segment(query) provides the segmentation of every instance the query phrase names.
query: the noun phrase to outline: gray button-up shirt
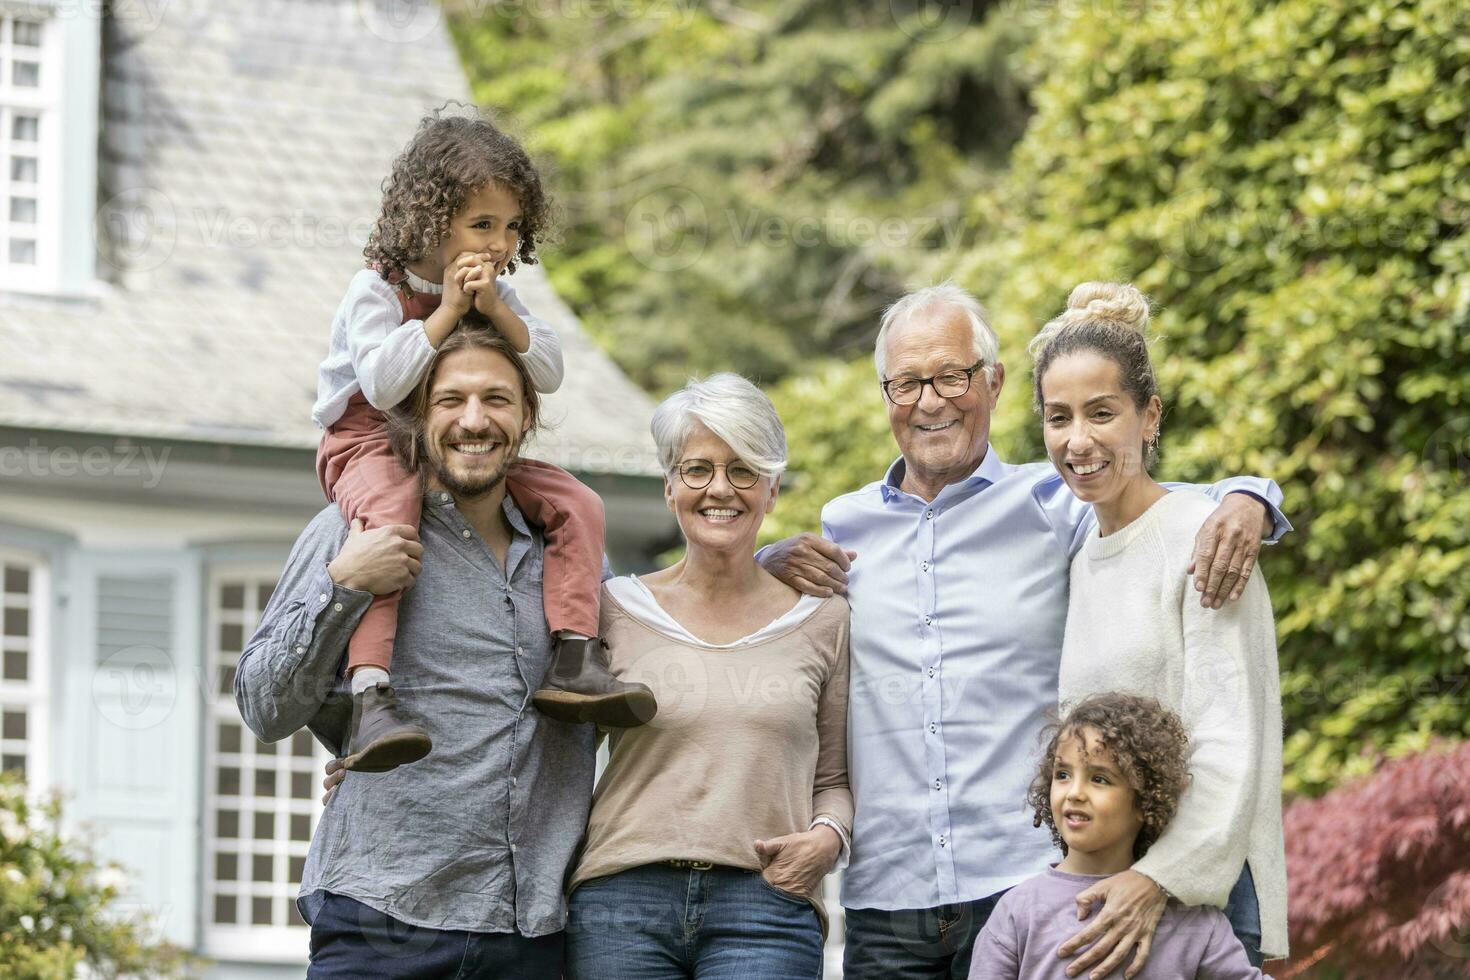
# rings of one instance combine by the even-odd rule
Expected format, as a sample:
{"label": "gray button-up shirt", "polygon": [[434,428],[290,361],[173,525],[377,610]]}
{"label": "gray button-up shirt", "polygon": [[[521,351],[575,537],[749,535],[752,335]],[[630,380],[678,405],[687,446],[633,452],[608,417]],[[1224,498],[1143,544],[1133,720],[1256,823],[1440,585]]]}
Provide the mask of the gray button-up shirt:
{"label": "gray button-up shirt", "polygon": [[[298,902],[308,923],[316,916],[323,891],[349,896],[406,923],[440,929],[547,935],[565,927],[564,875],[586,825],[594,774],[595,729],[549,721],[529,701],[550,663],[551,645],[542,605],[542,544],[508,496],[503,509],[513,531],[506,573],[446,493],[425,496],[420,533],[424,551],[421,575],[401,601],[392,672],[398,698],[422,720],[433,741],[433,751],[421,761],[381,774],[350,773],[326,808],[310,845]],[[298,540],[255,634],[241,656],[234,685],[244,722],[263,740],[274,742],[307,725],[335,752],[344,736],[351,706],[342,672],[347,641],[373,596],[334,585],[326,571],[348,534],[335,505],[320,512]]]}

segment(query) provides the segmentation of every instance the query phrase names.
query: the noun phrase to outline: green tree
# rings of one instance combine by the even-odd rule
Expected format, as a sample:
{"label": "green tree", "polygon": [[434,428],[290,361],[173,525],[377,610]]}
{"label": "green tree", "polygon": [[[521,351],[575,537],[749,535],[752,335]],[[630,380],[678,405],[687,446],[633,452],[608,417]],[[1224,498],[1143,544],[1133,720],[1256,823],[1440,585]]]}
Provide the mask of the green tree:
{"label": "green tree", "polygon": [[730,368],[772,382],[824,355],[861,353],[873,335],[878,309],[903,287],[914,261],[961,248],[971,236],[962,204],[986,184],[1023,128],[1028,103],[1008,58],[1032,23],[990,3],[956,5],[957,17],[925,17],[924,5],[874,0],[841,4],[783,0],[704,4],[631,1],[573,17],[535,17],[518,5],[497,5],[454,17],[455,34],[478,101],[507,112],[549,168],[563,211],[563,248],[547,262],[553,282],[622,367],[652,390],[667,390],[694,374]]}
{"label": "green tree", "polygon": [[161,978],[181,976],[194,961],[173,946],[150,939],[147,920],[123,915],[116,906],[122,877],[119,870],[98,863],[84,848],[60,834],[61,808],[57,800],[38,805],[27,799],[25,784],[12,773],[0,774],[0,976],[17,980],[68,980],[83,973],[100,978]]}
{"label": "green tree", "polygon": [[[1280,481],[1298,532],[1263,558],[1278,618],[1287,738],[1287,789],[1313,793],[1370,768],[1374,756],[1423,749],[1434,735],[1470,735],[1470,484],[1470,10],[1459,0],[1180,0],[1065,5],[1031,52],[1049,64],[1033,96],[1037,108],[1003,188],[972,203],[986,240],[953,270],[995,307],[1014,384],[1027,385],[1024,343],[1082,279],[1131,279],[1156,305],[1157,362],[1165,400],[1163,475],[1207,481],[1223,473],[1260,472]],[[1040,432],[1024,395],[1012,391],[1000,430],[1036,455]]]}

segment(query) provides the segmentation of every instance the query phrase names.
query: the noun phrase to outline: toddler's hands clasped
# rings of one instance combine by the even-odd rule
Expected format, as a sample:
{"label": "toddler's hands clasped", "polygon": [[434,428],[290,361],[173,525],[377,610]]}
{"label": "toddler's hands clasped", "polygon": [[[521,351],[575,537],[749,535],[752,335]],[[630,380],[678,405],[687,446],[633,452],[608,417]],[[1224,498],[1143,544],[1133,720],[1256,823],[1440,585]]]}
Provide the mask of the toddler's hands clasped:
{"label": "toddler's hands clasped", "polygon": [[496,287],[496,280],[500,271],[500,266],[489,258],[488,253],[480,253],[477,257],[481,263],[476,271],[466,277],[464,289],[473,296],[473,305],[480,313],[493,320],[495,315],[504,304]]}
{"label": "toddler's hands clasped", "polygon": [[[445,270],[443,278],[444,290],[441,305],[450,308],[457,318],[467,314],[473,306],[488,316],[493,307],[500,300],[493,284],[498,271],[485,254],[466,251],[459,254]],[[484,297],[487,292],[491,298],[489,304]]]}

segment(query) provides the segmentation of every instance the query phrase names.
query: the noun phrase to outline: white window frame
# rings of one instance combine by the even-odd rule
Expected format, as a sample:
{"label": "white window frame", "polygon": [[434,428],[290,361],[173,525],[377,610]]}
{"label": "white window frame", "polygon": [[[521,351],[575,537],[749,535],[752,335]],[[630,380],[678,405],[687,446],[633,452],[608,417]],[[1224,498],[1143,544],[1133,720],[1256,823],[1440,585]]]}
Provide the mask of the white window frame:
{"label": "white window frame", "polygon": [[[63,26],[57,15],[45,12],[40,5],[12,6],[0,2],[0,288],[21,292],[52,293],[61,277],[62,241],[63,121],[61,110],[64,70]],[[36,144],[37,178],[34,188],[37,210],[34,226],[36,247],[35,264],[11,264],[9,251],[12,234],[9,211],[11,194],[10,165],[11,121],[16,111],[37,115],[39,131]],[[33,89],[13,86],[14,23],[18,19],[40,24],[42,44],[34,50],[40,65],[40,85]]]}
{"label": "white window frame", "polygon": [[[25,777],[32,792],[49,789],[50,663],[50,608],[51,594],[50,569],[43,553],[0,546],[0,567],[7,564],[25,566],[29,573],[27,608],[29,613],[28,634],[26,638],[27,678],[24,682],[6,681],[0,671],[0,705],[22,707],[26,712],[26,736],[23,743],[26,760]],[[0,576],[0,602],[8,609],[15,603],[3,589],[3,575]],[[13,639],[0,636],[0,650],[13,649]],[[8,747],[10,742],[0,739],[0,743]]]}
{"label": "white window frame", "polygon": [[[283,570],[279,562],[222,561],[210,564],[206,578],[205,617],[205,686],[206,690],[204,780],[202,789],[203,849],[200,862],[202,927],[202,953],[213,958],[238,961],[302,963],[307,959],[309,927],[285,924],[282,900],[295,898],[297,883],[288,881],[291,857],[305,858],[311,842],[290,839],[290,816],[308,813],[313,836],[322,811],[319,796],[320,779],[329,754],[313,737],[311,759],[292,755],[292,738],[277,743],[272,767],[276,773],[276,793],[269,811],[275,813],[275,837],[265,850],[273,858],[273,883],[267,890],[252,885],[251,859],[258,853],[253,834],[255,761],[255,737],[244,725],[232,694],[221,693],[221,668],[233,667],[237,654],[220,647],[220,625],[240,614],[222,609],[222,585],[244,582],[243,644],[253,632],[263,605],[257,602],[259,585],[273,585]],[[219,837],[216,811],[222,806],[239,814],[239,835],[228,843],[238,853],[234,882],[216,881],[216,854],[225,842]],[[218,895],[237,895],[237,924],[214,923],[215,900]],[[240,771],[240,794],[223,797],[219,792],[219,769],[227,762]],[[250,924],[252,899],[268,892],[272,903],[272,926]],[[220,722],[241,726],[240,753],[222,753],[219,744]],[[311,795],[305,801],[291,797],[290,775],[307,771],[311,772]]]}

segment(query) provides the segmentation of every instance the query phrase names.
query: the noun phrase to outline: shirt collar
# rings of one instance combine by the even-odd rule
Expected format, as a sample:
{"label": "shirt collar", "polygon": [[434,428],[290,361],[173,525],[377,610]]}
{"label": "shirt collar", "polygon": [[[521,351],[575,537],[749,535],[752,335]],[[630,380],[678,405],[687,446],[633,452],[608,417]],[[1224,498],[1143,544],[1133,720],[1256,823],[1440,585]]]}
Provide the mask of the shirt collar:
{"label": "shirt collar", "polygon": [[[528,524],[510,494],[506,493],[502,503],[502,509],[515,535],[530,537],[531,533]],[[445,491],[431,490],[425,493],[424,500],[427,505],[439,508],[457,510],[453,496]]]}
{"label": "shirt collar", "polygon": [[[947,486],[941,491],[941,495],[949,494],[959,488],[978,488],[998,482],[1006,471],[1006,465],[992,444],[987,443],[985,454],[976,470],[967,477]],[[905,461],[901,455],[889,468],[881,485],[881,490],[885,501],[911,496],[900,488],[907,470]]]}

